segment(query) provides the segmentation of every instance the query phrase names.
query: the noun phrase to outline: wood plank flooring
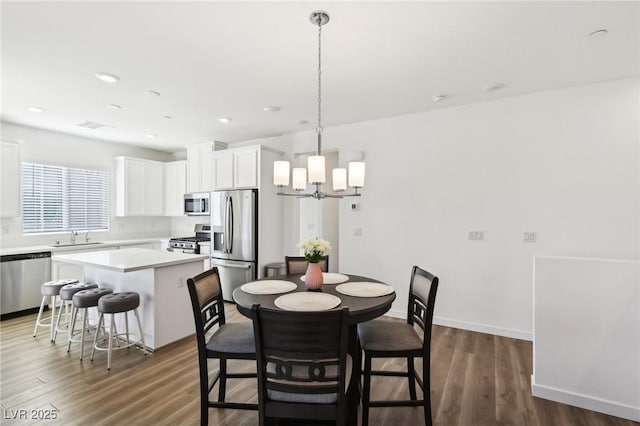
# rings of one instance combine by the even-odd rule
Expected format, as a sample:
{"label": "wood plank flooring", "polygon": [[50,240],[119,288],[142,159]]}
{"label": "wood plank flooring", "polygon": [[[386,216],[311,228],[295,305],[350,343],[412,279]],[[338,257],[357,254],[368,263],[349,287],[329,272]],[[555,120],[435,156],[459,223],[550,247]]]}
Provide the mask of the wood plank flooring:
{"label": "wood plank flooring", "polygon": [[[52,424],[83,425],[199,425],[199,400],[197,359],[195,337],[189,337],[145,356],[137,348],[114,352],[111,371],[106,370],[106,352],[97,353],[94,362],[89,361],[90,345],[86,345],[84,362],[79,361],[79,344],[73,344],[70,354],[66,352],[66,334],[59,335],[57,344],[50,343],[46,329],[41,328],[37,338],[32,337],[35,314],[0,322],[0,423],[4,425]],[[530,376],[532,372],[532,348],[530,342],[435,326],[432,343],[432,407],[435,425],[608,425],[631,426],[637,423],[533,397],[530,391]],[[423,422],[422,407],[371,408],[370,425],[417,425]],[[372,399],[408,398],[406,379],[389,377],[373,377],[372,382]],[[210,409],[210,425],[230,426],[258,424],[256,411]],[[229,400],[257,402],[255,380],[230,380],[227,392]],[[404,361],[392,359],[374,363],[374,368],[404,368]],[[256,368],[249,362],[236,361],[228,363],[230,370],[250,371]],[[226,308],[228,321],[246,321],[231,303]],[[36,417],[53,413],[57,416],[55,420]],[[211,370],[217,369],[216,362],[211,362]]]}

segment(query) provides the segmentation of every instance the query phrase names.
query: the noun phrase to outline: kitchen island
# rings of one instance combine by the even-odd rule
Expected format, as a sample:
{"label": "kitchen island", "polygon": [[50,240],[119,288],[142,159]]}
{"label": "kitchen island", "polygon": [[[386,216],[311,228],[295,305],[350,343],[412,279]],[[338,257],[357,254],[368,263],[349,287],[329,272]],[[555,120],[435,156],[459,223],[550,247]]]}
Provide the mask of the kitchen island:
{"label": "kitchen island", "polygon": [[[209,255],[187,254],[140,248],[128,249],[96,251],[83,253],[56,255],[53,261],[82,265],[84,272],[84,281],[98,284],[102,288],[109,288],[116,292],[131,291],[140,294],[140,305],[139,310],[146,345],[151,351],[195,333],[193,314],[186,284],[187,279],[196,275],[204,270],[204,261]],[[124,315],[116,315],[118,330],[124,330]]]}

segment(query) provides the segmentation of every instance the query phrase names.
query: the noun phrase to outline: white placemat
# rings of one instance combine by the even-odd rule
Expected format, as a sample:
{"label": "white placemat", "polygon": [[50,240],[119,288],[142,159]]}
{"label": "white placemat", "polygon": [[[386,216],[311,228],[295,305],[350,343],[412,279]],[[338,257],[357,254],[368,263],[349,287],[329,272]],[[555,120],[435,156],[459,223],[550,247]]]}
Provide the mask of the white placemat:
{"label": "white placemat", "polygon": [[[323,284],[336,284],[343,283],[349,280],[349,277],[343,274],[335,273],[329,273],[323,272]],[[305,276],[304,274],[301,278],[302,281],[305,282]]]}
{"label": "white placemat", "polygon": [[390,294],[394,292],[394,288],[388,285],[374,282],[351,282],[336,286],[336,291],[342,294],[358,297],[377,297]]}
{"label": "white placemat", "polygon": [[331,309],[341,304],[342,302],[340,298],[330,294],[318,292],[295,292],[297,293],[286,294],[275,299],[274,304],[280,309],[292,311],[321,311]]}
{"label": "white placemat", "polygon": [[256,281],[247,283],[241,286],[242,291],[251,294],[261,295],[264,294],[279,294],[288,292],[296,289],[297,285],[293,282],[281,280],[264,280],[260,281]]}

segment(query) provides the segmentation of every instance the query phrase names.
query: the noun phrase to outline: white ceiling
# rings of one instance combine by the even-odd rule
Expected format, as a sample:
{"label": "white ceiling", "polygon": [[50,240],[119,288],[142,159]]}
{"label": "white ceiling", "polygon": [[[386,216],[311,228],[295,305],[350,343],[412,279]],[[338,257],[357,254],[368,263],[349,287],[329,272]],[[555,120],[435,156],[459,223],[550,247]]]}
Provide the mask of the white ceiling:
{"label": "white ceiling", "polygon": [[[331,15],[331,22],[323,27],[323,125],[328,126],[356,122],[631,76],[640,75],[640,3],[634,2],[289,2],[51,2],[43,3],[2,1],[2,119],[9,122],[169,151],[182,150],[185,145],[216,140],[230,143],[315,128],[317,116],[317,28],[307,20],[312,10],[323,9]],[[100,71],[116,74],[122,78],[117,84],[105,84],[93,76]],[[114,126],[95,130],[76,126],[87,120]],[[506,84],[502,91],[484,92],[482,87],[498,82]],[[605,27],[609,34],[603,38],[589,38],[591,32]],[[279,113],[263,113],[265,105],[281,106]],[[449,97],[436,105],[430,99],[440,93]],[[25,106],[38,106],[47,110],[42,113],[28,112]],[[234,119],[227,125],[217,122],[220,116]],[[145,95],[146,90],[157,90],[162,96]],[[106,108],[113,103],[123,106],[121,110]],[[310,120],[308,125],[295,124],[302,119]],[[147,133],[158,134],[156,139],[146,138]]]}

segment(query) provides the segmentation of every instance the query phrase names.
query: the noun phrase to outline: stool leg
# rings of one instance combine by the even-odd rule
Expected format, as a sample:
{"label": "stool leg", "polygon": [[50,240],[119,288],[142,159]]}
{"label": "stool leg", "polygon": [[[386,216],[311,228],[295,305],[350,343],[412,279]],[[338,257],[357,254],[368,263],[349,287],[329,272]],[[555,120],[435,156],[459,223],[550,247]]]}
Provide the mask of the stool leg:
{"label": "stool leg", "polygon": [[[53,329],[52,343],[53,342],[54,342],[54,344],[57,337],[57,333],[59,328],[60,322],[62,316],[63,306],[61,305],[59,310],[55,324],[55,326],[52,325]],[[64,306],[66,311],[66,303],[67,302],[63,301]]]}
{"label": "stool leg", "polygon": [[[80,351],[80,360],[84,359],[83,358],[84,341],[84,337],[88,320],[88,309],[86,306],[84,309],[83,316],[83,320],[81,334],[80,342],[81,346]],[[98,329],[97,327],[96,330],[96,334],[97,336]]]}
{"label": "stool leg", "polygon": [[72,308],[70,331],[69,329],[68,334],[68,345],[67,352],[70,352],[71,342],[72,344],[72,338],[75,327],[78,310],[78,308],[74,306]]}
{"label": "stool leg", "polygon": [[126,336],[128,346],[130,344],[129,333],[128,316],[128,312],[126,312],[124,314],[125,318]]}
{"label": "stool leg", "polygon": [[42,299],[36,322],[34,329],[33,337],[35,338],[37,333],[37,329],[40,324],[40,322],[45,303],[47,296],[43,296]]}
{"label": "stool leg", "polygon": [[115,315],[113,312],[111,315],[111,324],[109,333],[108,350],[108,370],[110,370],[111,361],[112,349],[113,337],[113,333],[115,326],[115,318],[114,320]]}
{"label": "stool leg", "polygon": [[[93,346],[91,354],[91,359],[89,360],[93,361],[95,352],[96,344],[97,346],[97,341],[98,333],[96,332],[94,336]],[[97,329],[99,329],[103,322],[104,318],[104,314],[102,313],[100,313],[99,320],[97,325]]]}
{"label": "stool leg", "polygon": [[51,297],[52,305],[51,324],[50,337],[50,341],[54,343],[54,335],[55,327],[54,320],[56,317],[56,313],[57,295],[56,297],[55,295]]}
{"label": "stool leg", "polygon": [[139,320],[138,308],[134,309],[134,313],[136,318],[140,336],[140,339],[142,343],[142,348],[143,352],[146,356],[147,353],[146,346],[144,339],[143,332],[140,319]]}

